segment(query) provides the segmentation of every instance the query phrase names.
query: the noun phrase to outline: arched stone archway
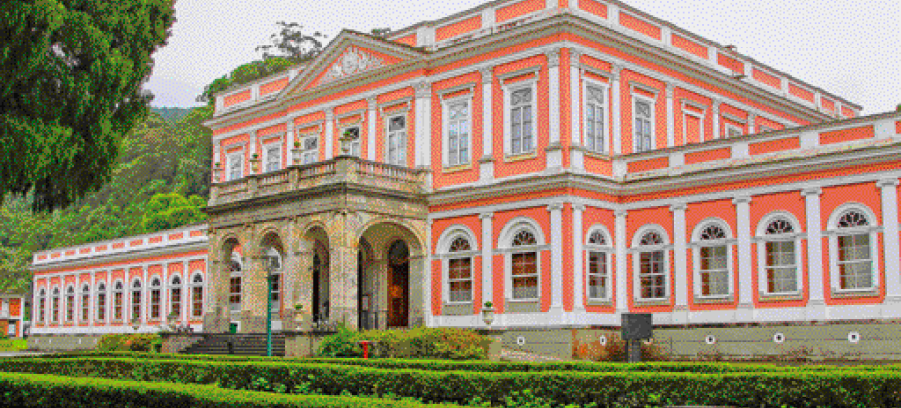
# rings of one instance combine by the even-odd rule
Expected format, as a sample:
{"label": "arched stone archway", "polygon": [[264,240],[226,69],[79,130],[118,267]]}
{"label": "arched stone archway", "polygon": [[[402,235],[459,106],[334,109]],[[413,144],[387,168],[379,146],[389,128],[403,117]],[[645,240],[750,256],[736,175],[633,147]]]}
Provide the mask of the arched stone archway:
{"label": "arched stone archway", "polygon": [[238,308],[233,315],[231,309],[230,288],[233,276],[241,275],[246,263],[241,255],[243,251],[241,240],[237,234],[226,234],[219,240],[211,241],[211,250],[209,255],[211,259],[209,278],[208,300],[204,316],[204,328],[206,332],[219,333],[228,332],[232,323],[239,319],[240,301],[237,302]]}

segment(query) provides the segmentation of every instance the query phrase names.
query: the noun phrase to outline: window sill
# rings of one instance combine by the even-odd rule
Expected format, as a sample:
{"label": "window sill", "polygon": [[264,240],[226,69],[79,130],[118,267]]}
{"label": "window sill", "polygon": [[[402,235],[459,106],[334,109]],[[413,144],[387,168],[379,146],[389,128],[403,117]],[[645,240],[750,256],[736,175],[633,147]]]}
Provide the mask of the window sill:
{"label": "window sill", "polygon": [[777,302],[799,300],[803,300],[803,295],[799,292],[797,293],[773,294],[760,294],[760,302]]}
{"label": "window sill", "polygon": [[669,298],[662,298],[660,299],[639,299],[635,300],[634,305],[638,307],[659,306],[670,306],[671,304]]}
{"label": "window sill", "polygon": [[613,306],[613,302],[612,301],[608,299],[600,300],[594,300],[590,299],[586,301],[586,306]]}
{"label": "window sill", "polygon": [[586,148],[582,148],[584,153],[584,156],[602,160],[608,160],[606,161],[612,160],[612,157],[606,152],[597,152],[591,151]]}
{"label": "window sill", "polygon": [[734,303],[735,299],[733,295],[719,296],[704,296],[696,295],[694,299],[694,304],[727,304]]}
{"label": "window sill", "polygon": [[505,155],[504,162],[508,163],[522,161],[537,158],[537,154],[536,150],[531,152],[514,155]]}
{"label": "window sill", "polygon": [[831,294],[832,298],[846,299],[851,298],[859,298],[879,296],[879,288],[877,287],[858,290],[848,290],[832,289]]}
{"label": "window sill", "polygon": [[530,298],[528,299],[506,299],[507,302],[512,303],[537,303],[541,300],[538,298]]}
{"label": "window sill", "polygon": [[472,170],[473,166],[470,162],[466,164],[454,166],[449,167],[445,166],[442,171],[444,174],[448,174],[460,172],[468,170]]}

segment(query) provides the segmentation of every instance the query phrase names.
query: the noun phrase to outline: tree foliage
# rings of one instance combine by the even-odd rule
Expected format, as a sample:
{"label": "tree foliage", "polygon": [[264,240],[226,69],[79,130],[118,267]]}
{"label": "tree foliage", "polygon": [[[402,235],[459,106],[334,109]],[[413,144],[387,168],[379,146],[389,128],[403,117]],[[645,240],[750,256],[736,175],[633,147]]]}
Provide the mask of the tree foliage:
{"label": "tree foliage", "polygon": [[33,192],[29,201],[33,210],[48,210],[67,206],[87,193],[101,187],[108,179],[118,151],[118,140],[146,116],[151,95],[141,90],[141,85],[149,76],[152,65],[151,53],[167,42],[174,19],[174,3],[170,0],[8,0],[0,4],[0,113],[0,197],[13,193],[20,196]]}
{"label": "tree foliage", "polygon": [[201,210],[205,205],[205,199],[195,195],[188,198],[178,193],[163,193],[154,195],[146,205],[145,212],[142,218],[142,228],[146,231],[153,231],[170,229],[199,222],[206,220],[206,216]]}

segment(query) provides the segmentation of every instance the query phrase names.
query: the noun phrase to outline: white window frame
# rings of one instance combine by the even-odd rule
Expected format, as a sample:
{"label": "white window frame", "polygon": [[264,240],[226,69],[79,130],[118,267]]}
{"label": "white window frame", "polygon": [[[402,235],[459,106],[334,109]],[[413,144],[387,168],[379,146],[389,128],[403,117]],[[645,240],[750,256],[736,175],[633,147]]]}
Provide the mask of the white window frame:
{"label": "white window frame", "polygon": [[[631,114],[633,153],[639,153],[656,150],[657,148],[656,141],[656,91],[654,91],[655,97],[653,98],[649,97],[637,92],[633,89],[631,93],[632,99],[632,110]],[[651,147],[647,150],[639,150],[639,140],[635,124],[638,118],[637,113],[637,103],[647,102],[650,106],[650,127]],[[645,90],[643,87],[639,89]],[[651,92],[651,90],[646,91]]]}
{"label": "white window frame", "polygon": [[[128,296],[128,314],[129,318],[126,322],[133,322],[136,318],[143,323],[143,317],[146,312],[146,306],[144,301],[145,291],[145,286],[141,278],[134,278],[126,289]],[[137,292],[141,293],[138,298],[139,300],[139,310],[138,316],[134,316],[134,301],[135,285],[136,281],[140,286]]]}
{"label": "white window frame", "polygon": [[[271,285],[267,282],[266,286],[268,294],[271,298],[273,294],[278,294],[278,300],[272,300],[272,313],[280,312],[283,299],[284,291],[284,277],[283,273],[284,269],[284,258],[280,252],[275,248],[270,246],[265,249],[264,256],[267,262],[272,257],[278,258],[278,268],[272,270],[272,275],[276,275],[278,280],[277,291],[273,291]],[[268,266],[264,263],[264,270],[268,272]]]}
{"label": "white window frame", "polygon": [[[174,273],[169,278],[168,282],[166,308],[164,309],[168,311],[165,316],[166,320],[173,311],[172,304],[174,299],[178,299],[179,305],[178,321],[181,321],[183,316],[184,306],[184,295],[185,289],[184,280],[180,273]],[[178,297],[173,296],[173,291],[178,289],[179,293]],[[175,278],[179,280],[179,283],[174,283]]]}
{"label": "white window frame", "polygon": [[[78,294],[78,299],[79,303],[78,314],[79,319],[76,319],[81,323],[85,323],[89,321],[91,317],[91,306],[93,299],[91,291],[90,284],[86,283],[81,284],[81,289]],[[85,306],[85,295],[87,295],[88,300]],[[85,317],[85,309],[87,309],[87,318],[83,318]]]}
{"label": "white window frame", "polygon": [[[502,230],[499,236],[498,252],[504,253],[505,298],[505,300],[511,303],[530,303],[539,302],[542,297],[542,252],[550,249],[546,242],[544,234],[539,224],[530,218],[524,217],[516,217],[508,222]],[[514,253],[527,253],[532,252],[536,253],[537,292],[536,297],[531,298],[513,299],[512,257]],[[527,230],[533,234],[536,240],[536,245],[514,247],[512,244],[516,235],[523,230]]]}
{"label": "white window frame", "polygon": [[[744,135],[744,131],[741,127],[731,123],[726,122],[724,125],[724,133],[723,138],[739,137],[740,136]],[[739,134],[735,136],[730,135],[730,130],[736,130]]]}
{"label": "white window frame", "polygon": [[[407,167],[408,165],[409,134],[410,123],[408,111],[405,111],[386,115],[384,122],[385,132],[384,157],[385,163],[392,165]],[[403,152],[402,157],[395,158],[398,160],[392,161],[390,155],[390,145],[393,134],[390,130],[390,124],[396,117],[403,117],[404,121],[403,134],[401,138],[403,148],[396,151]]]}
{"label": "white window frame", "polygon": [[[693,258],[693,277],[694,295],[696,299],[706,300],[729,299],[733,297],[735,292],[734,284],[735,274],[735,270],[733,261],[737,242],[730,227],[727,222],[719,218],[710,218],[700,221],[693,232],[691,245]],[[709,295],[704,295],[702,285],[701,250],[705,247],[721,247],[726,246],[726,269],[727,293],[723,294]],[[724,231],[726,238],[717,240],[706,240],[702,239],[702,235],[705,229],[713,224]]]}
{"label": "white window frame", "polygon": [[[159,320],[161,321],[165,319],[164,313],[165,299],[165,292],[163,289],[164,285],[162,280],[158,275],[154,275],[149,280],[147,291],[147,314],[148,320]],[[154,290],[158,290],[160,294],[159,303],[159,316],[153,316],[152,306],[153,306],[152,294]],[[154,285],[155,281],[160,283],[158,285]]]}
{"label": "white window frame", "polygon": [[[50,316],[49,316],[51,323],[61,324],[61,318],[64,312],[62,302],[62,293],[57,285],[54,285],[51,291],[50,302]],[[54,313],[54,305],[56,305],[56,313]]]}
{"label": "white window frame", "polygon": [[[240,179],[245,176],[244,172],[245,164],[245,152],[242,147],[240,150],[226,154],[226,176],[227,181],[231,181]],[[239,163],[240,177],[233,177],[232,168],[236,161],[240,162]]]}
{"label": "white window frame", "polygon": [[[613,273],[613,266],[612,257],[615,252],[611,235],[605,226],[599,224],[590,228],[586,234],[584,246],[585,283],[584,288],[585,294],[585,299],[589,302],[611,302],[614,290]],[[590,257],[592,253],[602,253],[606,258],[605,262],[606,266],[604,273],[606,282],[605,291],[605,296],[601,297],[590,297],[590,279],[592,275],[590,272]],[[606,241],[606,245],[597,245],[590,242],[592,235],[597,232],[601,234]]]}
{"label": "white window frame", "polygon": [[[827,225],[828,229],[824,234],[828,236],[829,248],[830,280],[833,294],[850,294],[864,292],[872,292],[878,289],[880,276],[879,263],[879,234],[882,228],[875,223],[878,219],[875,214],[865,205],[855,202],[843,204],[835,209],[831,215]],[[860,235],[867,234],[869,239],[871,278],[871,283],[870,287],[848,289],[842,288],[840,283],[839,244],[839,236]],[[864,215],[869,223],[867,227],[847,228],[839,228],[838,223],[842,216],[851,211],[857,211]]]}
{"label": "white window frame", "polygon": [[[300,153],[300,163],[298,164],[305,165],[315,163],[319,161],[320,155],[319,151],[320,147],[320,134],[318,133],[308,133],[299,135],[298,138]],[[315,148],[308,149],[306,144],[307,140],[316,140]]]}
{"label": "white window frame", "polygon": [[[96,284],[94,300],[92,302],[94,306],[93,314],[95,322],[103,323],[109,320],[109,314],[108,309],[110,302],[110,289],[109,291],[105,281],[101,281]],[[100,306],[100,296],[103,295],[104,305]],[[103,310],[103,318],[100,317],[101,310]]]}
{"label": "white window frame", "polygon": [[[447,228],[438,239],[438,256],[440,259],[442,271],[443,292],[443,300],[446,305],[465,305],[472,304],[475,300],[475,258],[480,255],[478,248],[478,243],[475,238],[475,234],[468,227],[461,225],[454,225]],[[450,295],[450,261],[453,259],[465,259],[470,258],[470,275],[471,289],[470,300],[466,301],[452,301]],[[470,247],[469,251],[450,252],[451,246],[456,239],[462,238],[468,241]],[[457,280],[456,282],[465,280]]]}
{"label": "white window frame", "polygon": [[[283,156],[282,152],[283,148],[283,138],[277,137],[278,142],[272,142],[264,144],[262,148],[263,152],[263,169],[264,173],[279,171],[283,168]],[[274,169],[269,168],[270,155],[272,150],[277,151],[278,159],[277,167]]]}
{"label": "white window frame", "polygon": [[[236,261],[241,267],[241,271],[231,271],[229,275],[228,295],[229,299],[228,303],[230,312],[240,312],[240,308],[244,301],[244,297],[243,288],[244,284],[243,273],[244,268],[243,261],[239,255],[233,252],[231,258],[232,261]],[[239,303],[232,303],[231,298],[233,294],[231,290],[231,279],[237,277],[241,277],[241,283],[239,287],[238,295],[240,299]],[[235,305],[237,305],[238,309],[234,309]],[[193,297],[191,297],[191,298],[193,302]]]}
{"label": "white window frame", "polygon": [[[633,266],[633,299],[637,302],[655,303],[660,302],[666,302],[670,300],[672,296],[672,290],[670,282],[672,274],[672,266],[670,260],[673,247],[666,231],[662,226],[655,224],[651,224],[640,227],[633,236],[632,249],[631,247]],[[658,298],[646,298],[642,297],[641,284],[641,268],[640,259],[642,253],[658,252],[663,251],[664,283],[664,290],[665,296]],[[660,236],[664,243],[660,245],[647,246],[639,245],[644,235],[651,232],[657,233]]]}
{"label": "white window frame", "polygon": [[[78,316],[77,311],[77,292],[75,289],[74,284],[69,284],[63,294],[64,302],[63,314],[62,319],[64,323],[73,323],[77,320],[75,318]],[[70,305],[72,308],[72,315],[70,319],[68,312]],[[70,300],[70,293],[72,298]]]}
{"label": "white window frame", "polygon": [[48,318],[47,314],[47,310],[48,301],[47,303],[48,296],[46,288],[42,288],[38,293],[38,302],[37,304],[39,307],[37,315],[38,317],[37,321],[43,324],[47,324]]}
{"label": "white window frame", "polygon": [[[339,141],[339,143],[344,143],[340,141],[343,136],[345,132],[351,129],[357,129],[357,138],[353,141],[350,142],[350,147],[348,155],[355,157],[362,157],[362,143],[363,133],[362,122],[356,123],[349,124],[340,128]],[[343,146],[339,146],[339,150],[342,152],[341,154],[343,155]]]}
{"label": "white window frame", "polygon": [[[502,85],[504,96],[503,114],[504,116],[504,127],[503,131],[504,139],[504,153],[506,157],[514,157],[526,155],[536,154],[539,142],[538,127],[539,116],[538,113],[538,76],[536,72],[532,78],[520,80],[512,83],[506,83]],[[532,115],[532,123],[531,127],[532,135],[532,144],[531,149],[527,150],[523,149],[519,152],[512,152],[512,94],[518,91],[527,88],[531,89],[532,99],[531,105]]]}
{"label": "white window frame", "polygon": [[[189,320],[199,317],[203,318],[203,308],[207,303],[205,285],[206,281],[203,273],[199,271],[196,271],[190,275],[190,282],[187,282],[188,286],[188,292],[187,296],[188,300],[188,304],[184,306],[186,311],[190,310]],[[194,307],[194,288],[200,288],[201,292],[201,309],[198,317]],[[199,283],[193,282],[197,276],[200,276],[201,282]]]}
{"label": "white window frame", "polygon": [[[472,113],[473,99],[473,93],[469,93],[448,99],[442,99],[443,134],[442,138],[443,152],[443,167],[448,168],[470,165],[472,161],[473,152],[472,148],[473,128],[473,117]],[[450,138],[450,129],[451,121],[450,119],[451,107],[459,104],[466,104],[466,119],[467,123],[466,134],[467,136],[466,149],[470,154],[464,156],[459,155],[460,147],[458,134],[458,163],[451,163]]]}
{"label": "white window frame", "polygon": [[698,119],[699,123],[699,142],[705,142],[705,131],[704,124],[706,116],[706,107],[703,106],[694,102],[689,102],[686,100],[682,100],[682,130],[683,140],[687,140],[687,129],[688,131],[687,122],[687,115]]}
{"label": "white window frame", "polygon": [[[611,113],[610,106],[610,85],[604,82],[599,81],[583,76],[582,91],[582,115],[581,122],[582,140],[582,146],[588,151],[592,153],[603,154],[607,154],[610,150],[609,130]],[[587,144],[587,128],[586,123],[588,115],[589,101],[589,88],[598,88],[602,94],[603,104],[602,108],[604,112],[603,123],[599,138],[603,145],[603,149],[598,149],[590,150]]]}
{"label": "white window frame", "polygon": [[[113,284],[110,289],[111,296],[110,301],[111,312],[109,316],[110,321],[115,322],[124,322],[125,320],[126,312],[128,308],[127,301],[127,288],[122,280],[116,280]],[[115,318],[116,309],[115,298],[116,293],[122,293],[122,298],[120,314],[120,318]],[[121,289],[116,289],[117,286],[121,286]]]}
{"label": "white window frame", "polygon": [[[758,287],[761,297],[786,296],[800,296],[804,289],[802,276],[803,274],[803,265],[801,255],[801,244],[806,235],[800,228],[800,223],[794,215],[785,211],[776,211],[768,214],[762,218],[758,225],[755,239],[757,247],[758,269],[757,267]],[[766,265],[766,243],[769,242],[781,242],[789,241],[794,243],[796,291],[774,292],[769,292],[768,287],[768,277]],[[780,218],[789,222],[795,232],[790,234],[770,235],[766,235],[767,228],[770,223]]]}

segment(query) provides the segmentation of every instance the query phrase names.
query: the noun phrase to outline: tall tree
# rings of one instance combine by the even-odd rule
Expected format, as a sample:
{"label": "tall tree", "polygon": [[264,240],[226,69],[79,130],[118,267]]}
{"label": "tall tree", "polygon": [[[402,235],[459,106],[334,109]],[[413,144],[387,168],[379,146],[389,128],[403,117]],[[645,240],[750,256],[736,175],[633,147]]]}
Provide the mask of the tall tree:
{"label": "tall tree", "polygon": [[64,207],[91,191],[98,189],[108,179],[117,154],[119,138],[128,132],[145,116],[151,96],[140,89],[152,69],[152,53],[165,44],[174,20],[173,0],[8,0],[0,3],[0,113],[0,196],[33,192],[32,209],[38,211]]}

